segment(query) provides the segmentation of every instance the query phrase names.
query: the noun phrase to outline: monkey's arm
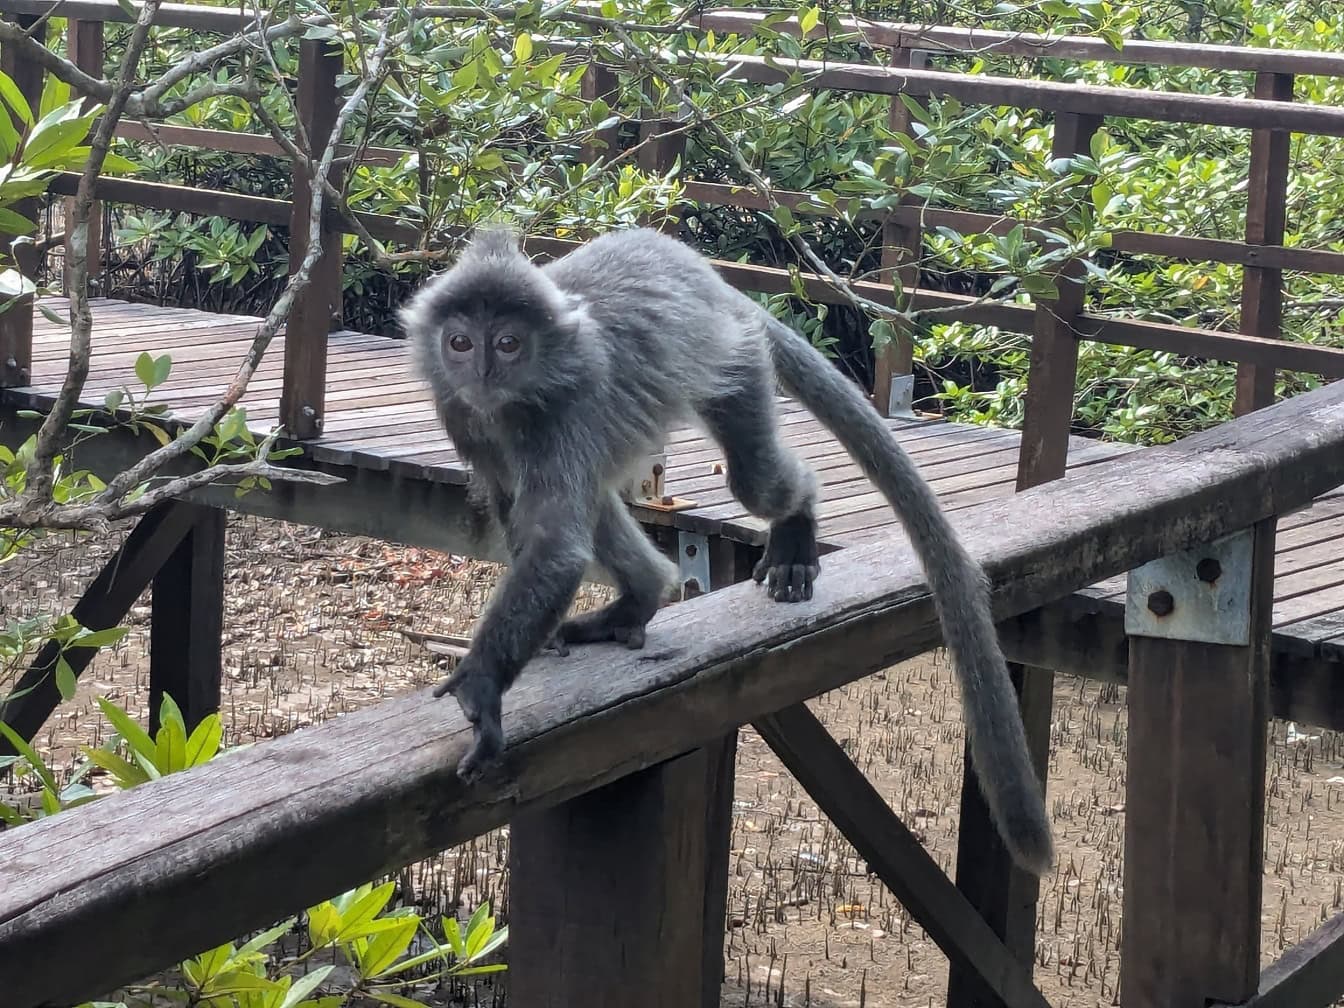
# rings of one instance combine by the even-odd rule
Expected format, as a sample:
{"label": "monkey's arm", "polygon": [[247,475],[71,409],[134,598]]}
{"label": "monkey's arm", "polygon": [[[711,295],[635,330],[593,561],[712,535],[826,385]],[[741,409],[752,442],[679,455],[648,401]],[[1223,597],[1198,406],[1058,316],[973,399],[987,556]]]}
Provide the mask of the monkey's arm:
{"label": "monkey's arm", "polygon": [[469,782],[478,777],[502,752],[501,699],[525,664],[551,639],[580,585],[591,559],[596,487],[574,485],[572,472],[563,487],[544,473],[527,479],[519,495],[513,500],[508,519],[510,542],[515,545],[514,558],[490,601],[473,638],[473,645],[451,676],[434,688],[435,698],[452,692],[474,729],[474,743],[457,768],[459,775]]}

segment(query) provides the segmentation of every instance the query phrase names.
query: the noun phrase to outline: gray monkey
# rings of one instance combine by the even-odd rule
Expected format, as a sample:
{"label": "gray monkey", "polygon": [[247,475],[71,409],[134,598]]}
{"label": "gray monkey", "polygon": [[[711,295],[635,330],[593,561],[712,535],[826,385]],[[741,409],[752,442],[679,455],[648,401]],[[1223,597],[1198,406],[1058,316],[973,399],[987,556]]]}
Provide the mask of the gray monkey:
{"label": "gray monkey", "polygon": [[[473,470],[474,492],[503,528],[511,562],[487,607],[469,652],[433,694],[453,693],[474,729],[473,745],[457,767],[465,782],[476,781],[502,753],[501,697],[531,657],[550,645],[564,653],[568,643],[615,641],[640,649],[647,624],[676,584],[677,568],[656,549],[621,500],[617,487],[640,457],[661,445],[668,427],[696,422],[724,449],[729,488],[745,507],[770,523],[764,554],[752,575],[777,602],[808,600],[818,571],[815,476],[780,439],[774,401],[776,379],[831,430],[893,507],[908,531],[926,573],[962,688],[972,756],[989,809],[1014,859],[1037,875],[1047,870],[1054,856],[1043,792],[1031,763],[1015,698],[990,612],[987,578],[953,532],[928,485],[861,392],[802,337],[724,281],[705,257],[679,241],[647,228],[610,232],[541,267],[529,261],[510,227],[479,228],[454,266],[422,286],[400,314],[446,431]],[[619,596],[601,610],[564,618],[591,561],[612,574]]]}

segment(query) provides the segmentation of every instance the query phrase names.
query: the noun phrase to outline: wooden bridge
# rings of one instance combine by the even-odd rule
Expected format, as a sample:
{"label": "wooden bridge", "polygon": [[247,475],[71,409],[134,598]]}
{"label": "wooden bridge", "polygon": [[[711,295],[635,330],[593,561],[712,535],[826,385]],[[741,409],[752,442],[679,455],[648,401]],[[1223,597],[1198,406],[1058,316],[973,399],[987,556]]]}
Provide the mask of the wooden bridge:
{"label": "wooden bridge", "polygon": [[[950,959],[949,1005],[1044,1005],[1031,980],[1036,883],[1012,869],[967,774],[955,883],[946,877],[802,702],[938,644],[939,627],[918,566],[888,509],[814,418],[782,400],[785,436],[822,476],[822,535],[832,550],[812,604],[774,607],[741,582],[759,550],[762,529],[728,494],[714,446],[692,431],[676,431],[633,488],[631,507],[698,588],[714,590],[661,612],[640,655],[602,647],[536,661],[505,703],[510,763],[504,783],[466,792],[451,771],[469,736],[454,707],[405,696],[0,835],[0,992],[13,1008],[78,1002],[502,823],[512,821],[511,996],[517,1005],[718,1005],[735,731],[750,722]],[[1112,236],[1118,251],[1242,265],[1245,279],[1239,334],[1088,314],[1079,284],[1041,307],[987,303],[917,287],[914,305],[959,308],[966,319],[1034,335],[1024,432],[979,429],[910,414],[910,341],[879,356],[874,399],[995,581],[995,603],[1039,766],[1045,762],[1054,671],[1129,683],[1123,1004],[1139,1008],[1231,1004],[1323,1006],[1344,990],[1344,916],[1332,920],[1262,975],[1259,949],[1266,722],[1269,714],[1343,728],[1344,522],[1344,391],[1332,385],[1272,406],[1276,369],[1344,376],[1344,350],[1279,341],[1283,269],[1344,276],[1344,252],[1283,246],[1289,132],[1344,136],[1344,110],[1292,103],[1295,74],[1344,75],[1344,56],[1137,42],[1118,55],[1100,42],[882,25],[865,28],[895,66],[827,64],[815,85],[880,94],[939,95],[1053,111],[1057,157],[1084,151],[1104,117],[1137,117],[1253,130],[1245,242],[1128,231]],[[223,508],[488,557],[498,548],[476,538],[463,501],[467,474],[433,418],[399,341],[342,329],[338,270],[326,269],[306,293],[243,400],[259,433],[282,421],[304,453],[293,464],[341,476],[339,486],[284,485],[240,498],[216,488],[149,514],[79,603],[75,615],[91,629],[116,624],[147,584],[155,583],[152,683],[198,717],[218,702]],[[1078,349],[1083,338],[1239,363],[1237,420],[1170,446],[1142,451],[1069,436]],[[138,352],[172,353],[174,373],[154,395],[187,422],[219,397],[258,319],[99,300],[88,404],[125,382]],[[1254,76],[1254,98],[1179,95],[949,74],[924,67],[928,54],[989,45],[1004,53],[1245,70]],[[20,441],[32,427],[16,410],[49,408],[64,371],[68,335],[21,303],[0,316],[0,439]],[[296,170],[292,202],[122,179],[99,183],[105,200],[284,225],[304,220],[308,179]],[[923,229],[999,230],[1012,223],[992,216],[905,205],[882,216],[885,269],[912,283]],[[319,41],[303,41],[299,98],[315,144],[324,143],[339,62]],[[127,19],[117,0],[67,0],[74,57],[90,74],[103,74],[102,23]],[[31,738],[59,700],[41,654],[0,717]],[[113,473],[155,445],[118,427],[80,449],[79,464]],[[272,138],[162,125],[163,142],[279,154]],[[168,4],[158,22],[225,34],[239,29],[237,12]],[[726,277],[749,291],[791,291],[786,271],[720,262]],[[761,206],[754,193],[690,180],[685,205]],[[46,0],[0,0],[0,9],[41,36]],[[4,49],[5,70],[31,95],[42,83],[39,68]],[[361,224],[388,241],[417,238],[405,222],[362,215]],[[750,24],[752,13],[719,11],[699,23],[720,33]],[[732,71],[747,82],[777,80],[778,69],[745,58]],[[588,93],[611,93],[614,71],[591,66]],[[334,256],[348,224],[333,212],[323,244]],[[670,166],[672,142],[650,143],[641,154]],[[340,857],[314,854],[335,830],[346,838]],[[803,279],[821,301],[842,299],[821,277]],[[803,193],[783,193],[795,213],[821,212]],[[864,296],[891,303],[888,284],[862,283]],[[643,121],[642,136],[666,139],[666,122]],[[561,253],[569,242],[536,240],[538,255]],[[72,177],[59,175],[51,191],[70,194]]]}

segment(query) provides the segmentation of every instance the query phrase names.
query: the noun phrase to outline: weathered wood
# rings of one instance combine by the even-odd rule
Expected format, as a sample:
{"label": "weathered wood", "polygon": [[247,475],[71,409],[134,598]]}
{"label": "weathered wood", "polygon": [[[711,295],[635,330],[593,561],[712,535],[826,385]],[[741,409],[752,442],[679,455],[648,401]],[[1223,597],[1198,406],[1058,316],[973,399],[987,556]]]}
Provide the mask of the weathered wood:
{"label": "weathered wood", "polygon": [[[102,21],[72,20],[67,22],[67,56],[78,68],[98,80],[104,79],[104,26]],[[93,282],[102,271],[102,227],[103,203],[95,199],[89,210],[87,226],[88,252],[87,263],[89,280]],[[71,292],[71,273],[70,266],[71,248],[68,222],[63,263],[63,288],[68,297]],[[65,222],[73,221],[75,203],[74,197],[67,197],[63,202]],[[86,110],[94,105],[94,101],[86,96],[81,107]]]}
{"label": "weathered wood", "polygon": [[[581,96],[585,101],[592,102],[599,99],[605,102],[614,112],[619,95],[619,80],[614,67],[594,61],[589,64],[581,81]],[[599,160],[609,161],[620,153],[617,148],[620,127],[619,123],[596,131],[594,141],[583,146],[583,161],[591,165]]]}
{"label": "weathered wood", "polygon": [[1274,519],[1257,522],[1254,533],[1249,646],[1242,647],[1133,636],[1129,644],[1128,722],[1122,960],[1120,981],[1127,1007],[1156,1008],[1221,1000],[1241,1004],[1255,994],[1259,976],[1267,723],[1273,571]]}
{"label": "weathered wood", "polygon": [[[235,33],[255,18],[253,11],[246,9],[212,8],[192,3],[164,3],[158,8],[154,23],[161,26],[190,28],[207,32]],[[61,9],[62,16],[90,21],[131,22],[138,16],[141,4],[130,0],[124,6],[115,0],[62,0]],[[0,10],[35,16],[47,16],[51,14],[51,4],[42,0],[2,0]]]}
{"label": "weathered wood", "polygon": [[969,971],[1002,1003],[1012,1008],[1048,1008],[1048,1003],[1031,981],[1030,964],[1013,955],[967,900],[807,707],[800,703],[755,721],[754,727],[822,811],[854,847],[867,864],[958,969]]}
{"label": "weathered wood", "polygon": [[[150,126],[140,122],[123,120],[116,125],[115,135],[120,138],[145,141],[172,146],[185,146],[220,152],[288,157],[287,151],[271,135],[157,123]],[[394,167],[405,157],[414,152],[408,149],[369,146],[361,149],[350,145],[339,145],[336,156],[343,158],[358,156],[358,163],[369,166]]]}
{"label": "weathered wood", "polygon": [[[14,299],[0,314],[0,388],[28,385],[30,379],[33,339],[33,298],[29,295]],[[11,46],[2,46],[0,50],[0,70],[10,77],[31,107],[38,107],[44,79],[43,69],[34,62],[20,57]],[[15,235],[0,232],[0,257],[6,265],[11,263],[30,279],[36,278],[38,266],[35,256],[28,253],[31,246],[17,250],[10,248]],[[12,19],[40,42],[45,41],[47,26],[46,19],[26,15]],[[12,209],[30,221],[36,221],[40,203],[36,197],[14,202]]]}
{"label": "weathered wood", "polygon": [[[1150,65],[1305,74],[1344,77],[1344,58],[1340,54],[1275,48],[1128,39],[1120,50],[1099,37],[1052,36],[969,27],[906,24],[839,17],[839,33],[854,32],[870,45],[920,47],[927,49],[1093,61],[1125,65]],[[737,9],[717,9],[696,16],[696,26],[721,33],[733,31],[750,32],[760,25],[766,14]],[[797,34],[801,28],[796,17],[771,24],[772,30]]]}
{"label": "weathered wood", "polygon": [[[287,200],[225,192],[216,190],[115,177],[100,177],[95,184],[95,192],[102,200],[206,216],[223,216],[233,219],[282,226],[290,223],[292,203]],[[52,175],[47,191],[57,194],[73,195],[77,188],[79,175],[73,172],[59,172]]]}
{"label": "weathered wood", "polygon": [[[1300,942],[1287,950],[1261,973],[1257,994],[1244,1004],[1244,1008],[1330,1008],[1344,991],[1344,914],[1336,914]],[[1214,1003],[1210,1008],[1233,1008],[1229,1003]]]}
{"label": "weathered wood", "polygon": [[[70,612],[79,625],[96,632],[116,627],[187,534],[195,517],[191,505],[171,503],[150,512],[136,524],[120,549],[107,561]],[[19,696],[0,705],[0,719],[25,739],[30,741],[62,700],[55,679],[55,666],[62,649],[55,641],[48,641],[11,691]],[[77,647],[67,649],[64,656],[76,677],[80,676],[96,653],[96,649]],[[0,740],[0,754],[13,755],[13,749],[8,740]]]}
{"label": "weathered wood", "polygon": [[[653,620],[644,652],[603,646],[535,660],[505,699],[506,760],[499,781],[468,792],[452,771],[471,737],[455,707],[416,692],[247,749],[0,835],[0,986],[13,1008],[84,1000],[364,880],[500,825],[526,809],[556,804],[709,742],[731,729],[927,650],[940,640],[936,613],[909,545],[894,535],[884,542],[834,553],[811,603],[778,606],[749,584],[728,588],[666,608]],[[1297,506],[1344,482],[1344,388],[1329,384],[1179,443],[1133,452],[1089,470],[953,516],[953,523],[994,583],[995,618],[1004,620],[1146,562]],[[79,942],[81,956],[50,972],[33,969],[43,950]],[[187,906],[211,906],[210,914],[184,912]],[[343,836],[339,854],[323,838]],[[69,867],[55,879],[51,863]]]}
{"label": "weathered wood", "polygon": [[[708,750],[701,749],[625,777],[553,807],[525,811],[513,817],[510,833],[510,947],[508,980],[510,1001],[539,1008],[567,1008],[580,1004],[597,1008],[624,1008],[635,1003],[663,1008],[685,1008],[702,1000],[704,893],[688,880],[704,877],[708,865],[706,845],[707,784],[712,772]],[[722,977],[721,947],[714,983]]]}
{"label": "weathered wood", "polygon": [[[324,225],[320,234],[322,253],[312,268],[309,285],[295,298],[286,326],[284,373],[285,381],[280,400],[280,421],[290,436],[303,441],[320,435],[324,420],[328,333],[340,327],[342,292],[341,231]],[[319,157],[333,131],[339,107],[337,81],[343,66],[343,50],[324,39],[301,40],[296,107],[306,130],[311,156]],[[289,265],[292,276],[308,253],[310,237],[309,217],[314,185],[308,163],[295,162],[292,175],[294,200],[290,226]],[[339,190],[341,170],[333,165],[329,179]]]}
{"label": "weathered wood", "polygon": [[150,734],[157,733],[163,694],[167,693],[181,709],[189,731],[206,715],[218,710],[221,686],[226,514],[222,509],[183,504],[195,516],[190,531],[153,579],[150,648]]}
{"label": "weathered wood", "polygon": [[[1285,133],[1261,129],[1252,134],[1246,221],[1246,239],[1248,243],[1281,244],[1284,239],[1291,136]],[[1240,328],[1243,333],[1260,338],[1281,338],[1283,286],[1280,269],[1248,266],[1243,269]],[[1275,374],[1274,368],[1243,365],[1238,367],[1234,413],[1242,413],[1267,405],[1274,400]],[[1260,73],[1256,78],[1254,92],[1257,98],[1283,102],[1292,102],[1294,79],[1292,75]]]}

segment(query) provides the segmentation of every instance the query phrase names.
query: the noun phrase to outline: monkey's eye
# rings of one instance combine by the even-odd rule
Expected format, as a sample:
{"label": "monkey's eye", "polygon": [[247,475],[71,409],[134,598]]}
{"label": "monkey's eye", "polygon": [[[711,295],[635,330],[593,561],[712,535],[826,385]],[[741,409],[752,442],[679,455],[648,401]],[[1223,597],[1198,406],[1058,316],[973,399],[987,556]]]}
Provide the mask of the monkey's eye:
{"label": "monkey's eye", "polygon": [[473,348],[473,344],[469,337],[462,333],[454,333],[448,341],[450,348],[456,352],[463,353],[469,352]]}
{"label": "monkey's eye", "polygon": [[517,353],[521,348],[521,342],[514,336],[510,334],[504,334],[497,340],[495,345],[497,350],[501,353],[507,355],[512,355]]}

